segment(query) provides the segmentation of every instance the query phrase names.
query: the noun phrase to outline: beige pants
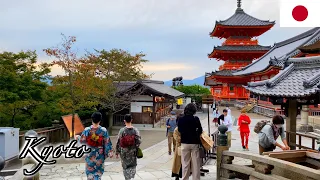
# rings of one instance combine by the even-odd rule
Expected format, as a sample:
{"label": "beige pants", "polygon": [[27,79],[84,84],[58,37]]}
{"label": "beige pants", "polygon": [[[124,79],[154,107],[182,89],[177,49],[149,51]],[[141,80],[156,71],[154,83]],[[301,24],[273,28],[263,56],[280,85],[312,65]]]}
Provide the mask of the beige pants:
{"label": "beige pants", "polygon": [[232,132],[230,131],[226,133],[228,134],[227,135],[228,147],[232,147],[231,146]]}
{"label": "beige pants", "polygon": [[176,142],[174,138],[173,137],[173,132],[168,132],[168,152],[172,152],[172,143],[173,145],[173,153],[175,150]]}
{"label": "beige pants", "polygon": [[200,180],[200,168],[201,162],[199,149],[199,145],[197,144],[181,144],[181,153],[182,171],[182,180],[188,180],[190,175],[190,162],[191,164],[192,176],[192,180]]}

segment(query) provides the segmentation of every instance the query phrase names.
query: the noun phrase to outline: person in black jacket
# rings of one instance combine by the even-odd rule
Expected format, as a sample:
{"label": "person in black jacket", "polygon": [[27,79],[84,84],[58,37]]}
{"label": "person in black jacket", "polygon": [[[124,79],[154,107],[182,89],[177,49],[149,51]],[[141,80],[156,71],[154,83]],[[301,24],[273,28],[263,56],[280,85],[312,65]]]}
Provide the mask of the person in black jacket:
{"label": "person in black jacket", "polygon": [[199,148],[201,143],[200,136],[201,135],[203,130],[201,125],[200,120],[198,117],[194,116],[196,112],[196,107],[192,102],[185,107],[184,112],[184,116],[179,119],[178,128],[179,133],[180,131],[181,137],[181,151],[182,173],[182,179],[189,179],[190,171],[190,162],[192,161],[191,165],[192,173],[192,178],[195,180],[200,180],[200,170],[201,164],[200,153]]}

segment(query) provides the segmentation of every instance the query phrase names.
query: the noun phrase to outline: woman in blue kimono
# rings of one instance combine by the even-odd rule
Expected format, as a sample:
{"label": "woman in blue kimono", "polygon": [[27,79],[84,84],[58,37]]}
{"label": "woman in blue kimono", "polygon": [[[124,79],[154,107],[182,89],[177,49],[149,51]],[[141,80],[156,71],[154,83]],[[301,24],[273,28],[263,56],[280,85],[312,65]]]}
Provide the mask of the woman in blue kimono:
{"label": "woman in blue kimono", "polygon": [[91,152],[85,157],[86,165],[86,169],[85,169],[87,177],[88,180],[100,180],[102,175],[104,172],[104,162],[107,157],[113,158],[112,157],[113,155],[112,144],[106,128],[102,127],[99,125],[101,121],[102,118],[102,114],[100,112],[96,112],[91,115],[92,120],[92,124],[90,127],[86,127],[85,129],[79,137],[79,135],[75,136],[75,139],[86,145],[91,148]]}

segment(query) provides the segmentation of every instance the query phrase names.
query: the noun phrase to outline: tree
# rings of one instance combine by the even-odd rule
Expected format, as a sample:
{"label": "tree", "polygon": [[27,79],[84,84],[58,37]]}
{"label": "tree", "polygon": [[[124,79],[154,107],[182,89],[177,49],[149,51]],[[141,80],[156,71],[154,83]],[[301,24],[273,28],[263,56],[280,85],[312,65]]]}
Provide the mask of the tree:
{"label": "tree", "polygon": [[104,50],[98,51],[96,49],[94,53],[88,53],[87,56],[90,60],[91,64],[95,64],[98,68],[96,74],[100,77],[104,78],[108,80],[112,83],[109,90],[108,96],[100,99],[100,103],[104,109],[108,110],[109,121],[109,128],[113,127],[112,126],[113,120],[113,114],[123,110],[130,107],[131,98],[142,93],[143,89],[138,89],[133,91],[129,91],[123,92],[126,88],[124,88],[124,82],[135,82],[142,79],[147,79],[151,77],[151,75],[147,75],[142,71],[142,67],[144,63],[149,62],[143,58],[145,57],[145,54],[140,53],[133,55],[126,51],[119,49],[112,49],[109,51]]}
{"label": "tree", "polygon": [[184,93],[187,97],[190,97],[194,99],[197,103],[201,103],[201,96],[203,95],[207,95],[211,94],[210,90],[207,88],[202,86],[196,85],[192,85],[188,86],[175,86],[174,88],[179,91]]}
{"label": "tree", "polygon": [[35,120],[37,116],[33,112],[45,103],[44,102],[46,92],[47,84],[40,81],[45,79],[47,75],[50,71],[50,65],[46,63],[42,63],[39,65],[37,65],[37,54],[33,51],[28,51],[24,52],[15,53],[9,52],[5,52],[0,54],[0,118],[5,125],[9,125],[7,119],[10,118],[12,127],[14,127],[17,116],[22,120],[17,123],[23,127],[21,128],[30,127],[33,122],[32,119]]}
{"label": "tree", "polygon": [[79,110],[84,107],[90,108],[94,108],[99,103],[97,100],[99,97],[104,96],[104,91],[109,84],[103,84],[104,82],[102,78],[96,77],[94,72],[96,68],[94,64],[90,64],[89,60],[82,57],[78,57],[76,53],[73,49],[73,46],[76,41],[76,37],[72,36],[67,37],[62,34],[62,43],[56,47],[44,49],[44,53],[45,51],[48,56],[54,57],[57,59],[51,64],[59,66],[65,71],[66,75],[58,76],[54,78],[52,90],[63,94],[63,98],[59,99],[59,106],[63,112],[72,112],[72,128],[71,137],[73,137],[75,132],[74,127],[74,116],[77,110]]}

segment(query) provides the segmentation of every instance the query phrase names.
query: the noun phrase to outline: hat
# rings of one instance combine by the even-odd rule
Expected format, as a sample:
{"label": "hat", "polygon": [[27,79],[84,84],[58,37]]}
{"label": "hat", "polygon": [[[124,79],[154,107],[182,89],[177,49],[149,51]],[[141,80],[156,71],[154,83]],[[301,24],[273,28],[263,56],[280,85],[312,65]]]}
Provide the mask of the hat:
{"label": "hat", "polygon": [[173,111],[169,112],[172,114],[170,115],[175,115],[177,114]]}

